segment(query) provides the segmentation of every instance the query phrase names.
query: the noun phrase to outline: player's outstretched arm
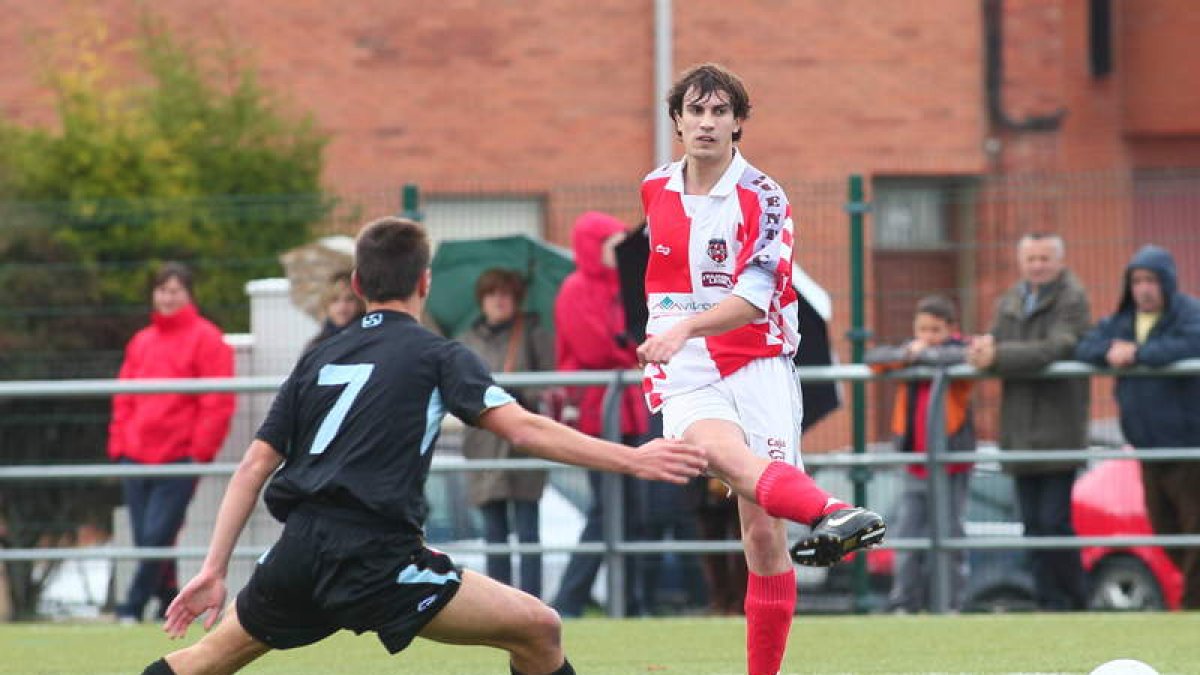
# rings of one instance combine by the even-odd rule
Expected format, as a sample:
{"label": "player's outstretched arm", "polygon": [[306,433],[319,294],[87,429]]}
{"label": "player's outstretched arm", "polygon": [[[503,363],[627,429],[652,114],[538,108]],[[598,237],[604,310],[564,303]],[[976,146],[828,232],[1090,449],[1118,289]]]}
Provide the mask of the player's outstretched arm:
{"label": "player's outstretched arm", "polygon": [[543,416],[531,413],[514,402],[487,410],[480,419],[480,426],[505,438],[528,453],[550,460],[601,470],[625,473],[649,480],[657,480],[682,484],[697,475],[708,466],[702,449],[676,440],[657,439],[636,448],[591,437]]}
{"label": "player's outstretched arm", "polygon": [[237,540],[254,507],[262,487],[284,459],[270,444],[257,439],[252,442],[231,479],[220,506],[208,552],[200,571],[183,589],[167,609],[164,629],[173,639],[184,636],[191,622],[206,612],[210,613],[204,624],[207,630],[214,624],[224,604],[226,593],[225,580],[231,555]]}

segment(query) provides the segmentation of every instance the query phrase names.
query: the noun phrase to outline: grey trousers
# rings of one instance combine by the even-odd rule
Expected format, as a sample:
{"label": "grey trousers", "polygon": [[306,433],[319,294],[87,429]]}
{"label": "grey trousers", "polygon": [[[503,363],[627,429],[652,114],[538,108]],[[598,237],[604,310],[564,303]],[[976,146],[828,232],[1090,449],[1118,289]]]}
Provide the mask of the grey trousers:
{"label": "grey trousers", "polygon": [[[932,583],[932,557],[928,551],[896,551],[893,581],[888,600],[888,609],[916,612],[929,608]],[[933,517],[929,500],[929,480],[915,476],[904,470],[895,520],[889,524],[889,535],[898,538],[921,538],[930,536]],[[964,526],[970,471],[948,475],[950,519],[948,536],[965,537]],[[966,559],[963,551],[951,552],[951,586],[950,607],[955,610],[961,609],[967,577]]]}

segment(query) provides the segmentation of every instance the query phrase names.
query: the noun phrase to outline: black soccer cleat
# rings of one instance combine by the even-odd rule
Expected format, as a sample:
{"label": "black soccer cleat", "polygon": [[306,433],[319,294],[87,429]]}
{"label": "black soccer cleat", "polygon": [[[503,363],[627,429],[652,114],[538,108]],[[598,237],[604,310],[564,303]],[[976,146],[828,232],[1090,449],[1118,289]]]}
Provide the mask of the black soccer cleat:
{"label": "black soccer cleat", "polygon": [[852,551],[878,546],[883,540],[886,528],[884,521],[878,514],[860,507],[838,509],[826,515],[813,526],[811,534],[797,542],[789,551],[794,562],[801,565],[819,567],[832,566]]}

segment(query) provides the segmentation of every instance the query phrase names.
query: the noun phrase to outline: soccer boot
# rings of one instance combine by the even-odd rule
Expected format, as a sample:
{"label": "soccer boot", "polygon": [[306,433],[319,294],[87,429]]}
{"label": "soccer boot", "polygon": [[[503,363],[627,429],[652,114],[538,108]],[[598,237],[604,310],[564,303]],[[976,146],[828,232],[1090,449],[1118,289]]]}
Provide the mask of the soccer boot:
{"label": "soccer boot", "polygon": [[879,545],[883,539],[886,527],[882,516],[860,507],[838,509],[826,515],[814,525],[810,534],[795,544],[789,552],[795,563],[807,566],[826,567],[835,564],[850,552]]}

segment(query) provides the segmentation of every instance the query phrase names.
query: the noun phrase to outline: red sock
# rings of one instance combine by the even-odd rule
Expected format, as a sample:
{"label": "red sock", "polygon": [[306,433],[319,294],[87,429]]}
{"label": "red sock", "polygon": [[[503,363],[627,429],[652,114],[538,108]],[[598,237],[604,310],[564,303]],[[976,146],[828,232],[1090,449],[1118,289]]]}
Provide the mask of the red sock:
{"label": "red sock", "polygon": [[746,597],[744,605],[747,629],[747,662],[749,675],[778,675],[786,647],[797,596],[796,579],[794,569],[781,574],[770,576],[761,576],[749,573]]}
{"label": "red sock", "polygon": [[804,524],[812,525],[824,515],[836,510],[849,507],[849,505],[831,496],[823,490],[805,473],[796,467],[780,461],[773,461],[768,466],[758,480],[756,487],[756,500],[771,517],[783,518]]}

